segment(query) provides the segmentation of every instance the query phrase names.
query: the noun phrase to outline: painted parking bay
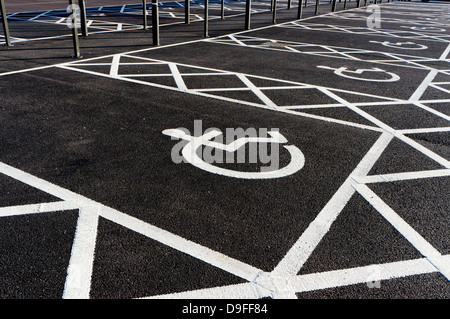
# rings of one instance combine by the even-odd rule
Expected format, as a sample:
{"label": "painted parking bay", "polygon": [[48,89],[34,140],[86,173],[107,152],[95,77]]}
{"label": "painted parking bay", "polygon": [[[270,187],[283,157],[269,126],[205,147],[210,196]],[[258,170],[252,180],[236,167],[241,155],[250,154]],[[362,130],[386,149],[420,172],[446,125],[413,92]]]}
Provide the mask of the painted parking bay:
{"label": "painted parking bay", "polygon": [[[166,47],[60,64],[50,68],[8,75],[5,90],[20,89],[20,98],[6,96],[2,124],[4,147],[1,160],[2,183],[7,191],[7,206],[1,209],[2,223],[10,229],[6,248],[15,246],[14,253],[3,254],[5,263],[17,270],[4,272],[10,295],[58,296],[58,291],[65,297],[202,297],[293,298],[298,296],[338,294],[348,288],[352,297],[381,293],[394,294],[404,287],[407,295],[443,295],[448,287],[448,240],[445,214],[448,202],[442,190],[448,186],[449,164],[445,141],[448,134],[445,85],[448,81],[444,72],[422,72],[400,98],[367,93],[363,85],[344,87],[284,77],[284,72],[233,66],[233,62],[191,55],[191,61],[159,55]],[[218,159],[228,132],[238,128],[275,134],[280,169],[298,163],[289,174],[270,179],[243,179],[241,173],[248,172],[259,174],[268,161],[210,164],[239,174],[227,176],[194,164],[180,146],[200,141],[202,153]],[[409,121],[399,116],[407,107],[415,114],[427,114]],[[47,242],[58,242],[58,253],[38,248]],[[32,275],[37,272],[46,273],[52,281],[41,282]],[[426,92],[435,88],[444,98],[431,100]],[[340,66],[320,63],[335,70],[323,69],[332,77]],[[202,44],[197,48],[214,47],[223,50],[224,44]],[[19,229],[26,229],[26,237],[12,236]],[[33,273],[28,271],[29,260],[34,253]],[[245,51],[260,57],[258,50],[246,47]],[[271,66],[266,50],[261,61]],[[418,207],[413,217],[405,207]],[[247,147],[249,139],[235,138]],[[253,137],[259,144],[267,135]],[[339,83],[359,80],[343,77]],[[23,279],[34,284],[20,287]],[[296,98],[293,106],[287,96]],[[428,203],[431,189],[434,201]],[[314,114],[305,110],[321,109]],[[194,46],[185,45],[185,53]]]}
{"label": "painted parking bay", "polygon": [[[186,98],[185,94],[174,92],[168,98],[161,89],[92,76],[76,72],[70,76],[86,89],[69,87],[67,70],[51,71],[53,80],[46,80],[48,89],[36,92],[23,89],[23,94],[35,100],[35,106],[48,121],[45,127],[36,127],[32,117],[24,122],[24,129],[19,136],[10,136],[5,143],[21,151],[19,157],[9,157],[5,152],[3,162],[139,219],[264,271],[271,271],[344,182],[379,137],[380,132],[307,119],[293,119],[287,115],[276,115],[269,111],[252,112],[244,107],[222,101],[218,102],[199,96]],[[217,128],[224,132],[229,128],[277,128],[284,137],[303,152],[305,160],[304,167],[296,173],[283,178],[260,180],[247,180],[218,175],[200,169],[188,163],[175,164],[170,157],[175,142],[161,132],[167,129],[182,127],[194,131],[194,120],[202,120],[203,129]],[[114,260],[124,258],[124,268],[133,267],[129,256],[118,256],[98,251],[100,265],[94,261],[92,285],[100,285],[96,280],[108,281],[126,270],[112,266]],[[63,102],[51,95],[56,88],[65,90],[69,94]],[[288,153],[280,150],[281,168],[289,163]],[[11,102],[9,112],[13,118],[18,106]],[[141,291],[142,296],[170,291]],[[26,84],[28,76],[18,75],[16,80]],[[45,142],[52,136],[60,137],[49,144]],[[99,228],[97,241],[101,241],[103,230]],[[237,169],[248,170],[253,168],[240,165]],[[96,89],[88,89],[95,81]],[[91,113],[98,114],[92,122]],[[97,278],[96,272],[104,274]]]}

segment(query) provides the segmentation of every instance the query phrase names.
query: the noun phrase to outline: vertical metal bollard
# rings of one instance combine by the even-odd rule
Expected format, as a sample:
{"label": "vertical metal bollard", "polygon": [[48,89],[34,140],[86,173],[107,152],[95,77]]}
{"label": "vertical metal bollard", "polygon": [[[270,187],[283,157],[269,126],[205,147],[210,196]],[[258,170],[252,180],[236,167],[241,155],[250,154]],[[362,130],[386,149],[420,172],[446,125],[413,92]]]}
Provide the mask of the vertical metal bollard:
{"label": "vertical metal bollard", "polygon": [[315,12],[314,15],[317,15],[319,12],[319,4],[320,0],[316,0],[315,8]]}
{"label": "vertical metal bollard", "polygon": [[9,28],[7,18],[6,8],[5,5],[4,0],[0,0],[0,7],[2,20],[4,32],[5,40],[5,42],[7,46],[11,46],[12,45],[10,39]]}
{"label": "vertical metal bollard", "polygon": [[332,12],[335,12],[336,10],[337,0],[333,0],[332,5]]}
{"label": "vertical metal bollard", "polygon": [[158,0],[152,0],[152,25],[153,41],[153,45],[155,46],[159,46],[160,44],[159,25],[159,9]]}
{"label": "vertical metal bollard", "polygon": [[186,24],[190,24],[190,0],[185,0],[185,22]]}
{"label": "vertical metal bollard", "polygon": [[221,0],[221,19],[224,20],[225,18],[225,0]]}
{"label": "vertical metal bollard", "polygon": [[250,29],[251,10],[251,0],[246,0],[246,6],[245,23],[245,29],[248,30]]}
{"label": "vertical metal bollard", "polygon": [[273,9],[273,13],[272,22],[274,25],[276,22],[276,18],[277,4],[277,0],[273,0],[273,5],[274,5]]}
{"label": "vertical metal bollard", "polygon": [[142,7],[143,12],[142,10],[143,18],[143,29],[146,30],[148,29],[147,12],[147,2],[146,0],[142,0],[143,8]]}
{"label": "vertical metal bollard", "polygon": [[288,4],[287,9],[291,9],[292,1],[293,0],[288,0]]}
{"label": "vertical metal bollard", "polygon": [[81,23],[81,30],[82,36],[87,37],[88,35],[87,18],[86,14],[86,10],[85,1],[83,0],[79,0],[80,13]]}
{"label": "vertical metal bollard", "polygon": [[209,0],[204,0],[204,37],[208,37],[209,36],[208,32],[208,28],[209,28],[208,22]]}
{"label": "vertical metal bollard", "polygon": [[297,19],[301,19],[302,17],[303,4],[303,0],[299,0],[299,5],[298,10]]}
{"label": "vertical metal bollard", "polygon": [[344,5],[343,9],[346,9],[347,4],[347,0],[344,0]]}
{"label": "vertical metal bollard", "polygon": [[74,3],[75,0],[69,0],[70,7],[72,12],[71,16],[72,18],[72,27],[71,25],[72,31],[72,36],[73,40],[74,52],[73,58],[80,58],[81,56],[79,45],[78,33],[77,26],[77,21],[76,6]]}

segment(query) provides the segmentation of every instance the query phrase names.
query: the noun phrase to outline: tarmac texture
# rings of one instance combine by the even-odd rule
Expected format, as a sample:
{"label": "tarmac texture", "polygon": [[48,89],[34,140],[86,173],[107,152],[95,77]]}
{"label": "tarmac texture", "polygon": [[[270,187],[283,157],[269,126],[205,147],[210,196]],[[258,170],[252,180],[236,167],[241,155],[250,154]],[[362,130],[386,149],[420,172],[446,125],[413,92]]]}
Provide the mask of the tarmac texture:
{"label": "tarmac texture", "polygon": [[59,7],[25,9],[9,6],[8,18],[13,46],[0,48],[0,190],[0,299],[131,299],[135,298],[220,299],[379,299],[449,299],[450,266],[450,4],[446,2],[394,2],[358,7],[355,1],[337,2],[337,10],[332,13],[330,1],[322,1],[316,16],[313,0],[306,3],[301,20],[297,19],[298,3],[279,2],[274,25],[270,1],[253,1],[250,30],[244,28],[245,2],[225,1],[225,19],[221,18],[220,2],[210,4],[208,37],[204,37],[204,3],[191,2],[191,24],[185,24],[184,2],[165,2],[160,5],[160,46],[153,46],[150,10],[148,31],[142,28],[142,5],[125,2],[87,6],[89,36],[80,38],[81,59],[73,59],[71,31],[66,24],[68,13]]}

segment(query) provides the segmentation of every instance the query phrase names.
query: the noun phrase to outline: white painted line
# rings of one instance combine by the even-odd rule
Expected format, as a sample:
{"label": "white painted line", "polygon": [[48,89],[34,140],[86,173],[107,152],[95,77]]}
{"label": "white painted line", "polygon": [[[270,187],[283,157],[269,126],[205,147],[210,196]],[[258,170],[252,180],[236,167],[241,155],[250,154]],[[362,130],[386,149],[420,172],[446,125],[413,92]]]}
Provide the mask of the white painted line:
{"label": "white painted line", "polygon": [[[183,77],[188,76],[213,76],[230,75],[235,75],[235,73],[231,72],[212,73],[204,73],[198,72],[200,73],[180,73]],[[203,90],[201,89],[197,89],[198,91]],[[207,89],[206,89],[204,90],[209,90]],[[217,90],[222,90],[220,89],[219,89]]]}
{"label": "white painted line", "polygon": [[[155,63],[149,62],[120,62],[120,65],[129,65],[133,66],[150,65],[163,65],[160,63],[153,62]],[[66,64],[68,65],[72,66],[70,67],[79,66],[111,66],[111,63],[78,63],[74,65],[72,64]],[[122,58],[124,56],[126,56],[121,54]],[[119,76],[123,76],[122,74]]]}
{"label": "white painted line", "polygon": [[450,176],[450,169],[443,169],[441,170],[420,171],[416,172],[405,172],[399,173],[385,174],[366,176],[359,177],[355,175],[354,179],[357,183],[364,184],[372,183],[391,182],[416,179],[432,178],[439,177]]}
{"label": "white painted line", "polygon": [[[394,129],[379,120],[366,112],[365,112],[358,108],[352,103],[349,102],[330,92],[330,90],[324,88],[322,92],[328,92],[327,94],[332,97],[337,101],[345,105],[349,108],[365,118],[379,127],[393,135],[414,148],[437,162],[446,168],[450,168],[450,162],[446,159],[439,155],[433,152],[419,143],[404,135],[399,133]],[[429,72],[432,73],[433,71]]]}
{"label": "white painted line", "polygon": [[365,125],[357,123],[340,120],[334,118],[316,115],[297,111],[296,110],[292,110],[285,108],[278,108],[278,111],[295,115],[313,119],[324,121],[326,122],[339,124],[357,128],[361,129],[374,131],[379,132],[383,132],[383,130],[377,127],[373,126]]}
{"label": "white painted line", "polygon": [[[418,259],[358,267],[348,269],[336,270],[325,272],[296,276],[291,279],[291,284],[298,293],[323,289],[366,283],[373,281],[389,280],[395,278],[399,278],[437,272],[436,268],[431,265],[426,258]],[[384,285],[381,281],[379,285]]]}
{"label": "white painted line", "polygon": [[72,248],[71,258],[67,272],[66,282],[63,294],[63,299],[88,299],[89,297],[94,258],[99,216],[99,211],[100,207],[97,205],[95,206],[85,206],[81,207],[78,220],[76,232]]}
{"label": "white painted line", "polygon": [[242,46],[246,46],[248,45],[239,40],[234,36],[232,35],[227,36],[232,40],[236,42],[238,44]]}
{"label": "white painted line", "polygon": [[439,60],[446,60],[448,55],[450,54],[450,44],[449,44],[440,57]]}
{"label": "white painted line", "polygon": [[[431,83],[430,86],[441,91],[445,93],[450,94],[450,90],[442,87],[440,83],[440,85],[436,83]],[[449,84],[447,83],[446,83],[447,85]]]}
{"label": "white painted line", "polygon": [[[91,275],[91,254],[95,245],[96,225],[99,215],[114,222],[166,245],[247,280],[252,281],[260,274],[261,270],[200,245],[140,220],[65,189],[8,165],[0,162],[0,173],[62,199],[76,204],[81,210],[78,224],[79,228],[74,243],[71,261],[68,274],[68,280],[64,294],[66,298],[86,298],[89,292],[87,282]],[[74,266],[71,266],[73,260]]]}
{"label": "white painted line", "polygon": [[317,109],[326,108],[344,108],[346,107],[340,104],[317,104],[315,105],[301,105],[283,106],[279,106],[282,107],[283,109],[298,110]]}
{"label": "white painted line", "polygon": [[176,84],[179,90],[186,92],[188,91],[188,89],[182,77],[176,64],[174,63],[168,63],[168,65],[171,71]]}
{"label": "white painted line", "polygon": [[450,280],[450,263],[447,261],[442,259],[442,255],[427,241],[415,230],[407,223],[377,195],[364,184],[356,184],[354,187],[358,193],[364,197],[382,216],[426,258],[448,279]]}
{"label": "white painted line", "polygon": [[274,86],[260,87],[258,88],[262,91],[267,90],[283,90],[302,89],[315,89],[316,87],[312,85],[310,86],[306,85],[298,86]]}
{"label": "white painted line", "polygon": [[394,133],[396,137],[397,137],[420,152],[432,159],[444,167],[450,169],[450,163],[448,160],[433,152],[419,143],[408,137],[404,135],[398,133]]}
{"label": "white painted line", "polygon": [[0,77],[3,76],[5,76],[17,74],[29,72],[46,69],[49,68],[55,67],[55,65],[51,65],[47,66],[44,66],[31,68],[27,69],[12,71],[1,73],[0,72]]}
{"label": "white painted line", "polygon": [[277,105],[271,100],[257,87],[243,74],[237,72],[236,76],[248,87],[249,87],[252,92],[268,107],[272,109],[277,109]]}
{"label": "white painted line", "polygon": [[189,291],[155,296],[146,297],[141,299],[259,299],[266,296],[261,296],[258,292],[253,283],[244,283],[240,284],[210,288]]}
{"label": "white painted line", "polygon": [[144,222],[141,220],[112,209],[102,209],[101,216],[116,223],[159,242],[201,260],[214,266],[222,269],[244,279],[251,281],[255,279],[261,271],[256,268],[200,245],[164,230]]}
{"label": "white painted line", "polygon": [[417,134],[424,133],[443,132],[448,132],[450,131],[450,127],[436,127],[434,128],[427,128],[413,129],[409,129],[397,130],[398,133],[403,134]]}
{"label": "white painted line", "polygon": [[[424,69],[430,70],[432,67],[414,62],[425,62],[440,61],[437,59],[401,54],[393,54],[380,51],[357,49],[336,46],[316,45],[299,42],[283,41],[284,44],[290,44],[282,48],[271,47],[254,44],[248,44],[243,41],[277,42],[267,38],[240,36],[241,40],[240,40],[233,36],[226,36],[229,38],[234,40],[235,42],[224,40],[220,37],[212,40],[206,40],[206,42],[229,45],[233,45],[246,46],[251,48],[272,50],[286,52],[288,50],[292,52],[309,55],[313,55],[346,59],[361,61],[368,63],[382,64],[392,66],[392,65],[409,68]],[[362,54],[381,55],[392,58],[390,60],[384,59],[362,59],[358,57]],[[295,48],[303,48],[318,47],[324,50],[322,51],[304,51],[298,50]],[[350,55],[352,54],[356,54],[356,56]]]}
{"label": "white painted line", "polygon": [[29,214],[34,214],[52,212],[59,211],[72,210],[79,209],[79,206],[74,203],[63,201],[56,202],[42,203],[36,204],[22,205],[6,207],[0,207],[0,218],[2,217],[22,215]]}
{"label": "white painted line", "polygon": [[42,12],[41,14],[37,15],[34,17],[28,20],[28,21],[32,21],[39,18],[40,17],[47,14],[48,13],[52,11],[50,10],[48,11]]}
{"label": "white painted line", "polygon": [[76,203],[73,205],[81,205],[81,203],[90,204],[96,203],[95,202],[87,198],[80,195],[74,193],[68,190],[27,173],[4,163],[0,162],[0,173],[10,177],[14,179],[30,186],[36,188],[56,197],[69,202]]}
{"label": "white painted line", "polygon": [[114,78],[118,78],[118,73],[120,62],[121,55],[120,54],[116,54],[115,56],[114,54],[111,65],[110,73],[109,75]]}
{"label": "white painted line", "polygon": [[[380,128],[373,126],[364,125],[356,123],[310,114],[282,108],[277,108],[276,111],[309,118],[355,127],[362,129],[382,132]],[[266,104],[261,104],[229,98],[206,93],[206,89],[200,89],[198,90],[189,90],[187,93],[196,95],[209,97],[215,99],[267,109],[268,108]],[[117,79],[160,88],[179,91],[178,88],[168,86],[155,83],[150,83],[136,79],[137,75],[129,75],[121,75],[115,78]],[[100,73],[84,69],[76,68],[77,64],[67,63],[58,65],[56,67],[103,77],[110,77],[109,74]],[[249,75],[244,75],[246,78],[251,77],[251,78],[266,79],[296,85],[300,88],[317,88],[312,86],[294,82],[264,77]],[[214,69],[195,67],[197,68],[212,71],[218,73],[212,73],[207,75],[238,75],[235,73]],[[169,62],[139,57],[134,57],[147,61],[152,61],[153,63],[168,64]],[[365,95],[360,93],[350,91],[329,89],[335,91],[353,93],[357,95]],[[226,91],[226,89],[215,88],[211,91]],[[190,67],[194,67],[196,66],[181,64],[176,64],[178,65]],[[167,76],[170,74],[161,74],[158,76]],[[321,90],[326,89],[318,86],[317,89]],[[384,97],[378,97],[378,99],[384,99]],[[125,54],[122,54],[122,56],[129,56]],[[263,88],[258,88],[260,92]],[[387,100],[392,101],[391,99],[386,98]],[[327,94],[328,90],[323,93]],[[247,87],[250,91],[252,89]],[[87,63],[83,63],[84,66]],[[231,88],[232,91],[235,88]]]}
{"label": "white painted line", "polygon": [[[322,86],[318,86],[318,88],[324,89],[328,90],[327,91],[323,93],[328,94],[327,92],[348,93],[354,95],[362,96],[366,97],[370,97],[379,100],[383,100],[380,102],[366,102],[369,103],[384,103],[401,104],[405,104],[406,101],[401,99],[382,96],[359,92],[340,89],[323,87]],[[359,104],[355,102],[354,105],[355,105]],[[365,104],[364,102],[360,104]]]}
{"label": "white painted line", "polygon": [[332,224],[353,195],[355,191],[352,185],[353,180],[352,176],[366,176],[376,161],[391,141],[393,136],[387,133],[383,133],[354,170],[312,222],[293,246],[271,273],[282,276],[293,276],[297,274],[319,243],[329,230]]}
{"label": "white painted line", "polygon": [[[383,281],[399,278],[438,272],[437,270],[425,257],[420,259],[408,260],[343,269],[310,274],[284,277],[287,284],[293,292],[299,293],[352,285],[368,283],[375,281]],[[270,291],[265,290],[250,282],[241,284],[201,289],[141,298],[144,299],[259,299],[265,297],[270,297]],[[450,259],[450,254],[441,258]]]}
{"label": "white painted line", "polygon": [[429,85],[431,83],[438,73],[438,71],[436,70],[431,70],[429,73],[420,85],[416,90],[411,96],[409,99],[410,102],[414,102],[419,101],[422,96]]}
{"label": "white painted line", "polygon": [[165,74],[119,74],[121,75],[117,78],[123,79],[121,78],[131,78],[148,77],[173,77],[173,74],[171,73],[167,73]]}

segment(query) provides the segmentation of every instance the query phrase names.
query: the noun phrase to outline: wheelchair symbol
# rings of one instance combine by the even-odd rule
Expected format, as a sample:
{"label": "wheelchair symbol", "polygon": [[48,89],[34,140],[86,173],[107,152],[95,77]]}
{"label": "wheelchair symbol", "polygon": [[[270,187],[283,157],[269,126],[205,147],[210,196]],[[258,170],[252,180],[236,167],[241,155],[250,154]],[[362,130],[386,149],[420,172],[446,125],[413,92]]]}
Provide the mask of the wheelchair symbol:
{"label": "wheelchair symbol", "polygon": [[378,41],[368,41],[371,43],[378,43],[384,46],[389,47],[402,49],[411,50],[421,50],[428,49],[428,47],[424,45],[415,43],[413,42],[400,42],[394,43],[387,41],[382,41],[384,42]]}
{"label": "wheelchair symbol", "polygon": [[289,152],[291,159],[288,165],[278,169],[272,170],[265,170],[258,172],[248,172],[238,171],[216,166],[203,160],[197,153],[198,149],[203,146],[211,147],[229,152],[235,152],[247,143],[263,143],[282,144],[287,143],[287,139],[282,134],[277,131],[268,131],[269,137],[242,137],[229,144],[210,141],[223,133],[216,129],[197,137],[186,134],[182,129],[168,129],[161,132],[165,135],[184,140],[189,142],[181,149],[181,154],[186,161],[196,167],[211,173],[230,177],[246,179],[268,179],[279,178],[294,174],[304,167],[305,161],[304,154],[295,145],[282,145]]}
{"label": "wheelchair symbol", "polygon": [[[397,74],[390,72],[384,70],[379,68],[365,69],[358,69],[354,71],[348,70],[348,67],[341,67],[336,69],[326,66],[318,66],[318,68],[333,70],[336,75],[352,79],[364,81],[381,82],[394,82],[399,80],[401,78]],[[383,73],[387,74],[390,78],[382,79],[376,79],[361,77],[357,76],[365,73]]]}

